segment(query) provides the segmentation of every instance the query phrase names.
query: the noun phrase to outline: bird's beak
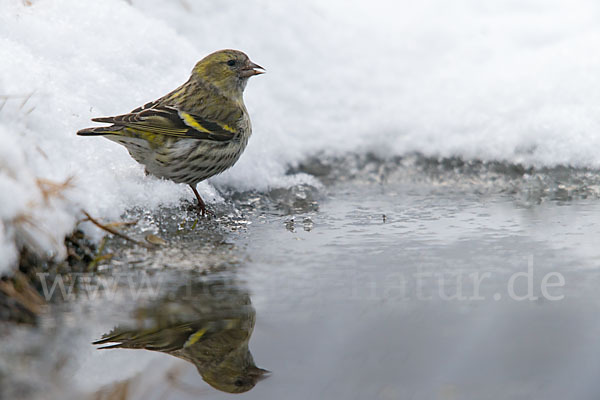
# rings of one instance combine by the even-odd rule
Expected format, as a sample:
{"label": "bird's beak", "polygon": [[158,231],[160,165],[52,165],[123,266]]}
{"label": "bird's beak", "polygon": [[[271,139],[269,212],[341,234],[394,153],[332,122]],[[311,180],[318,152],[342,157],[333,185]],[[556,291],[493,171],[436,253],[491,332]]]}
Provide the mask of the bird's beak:
{"label": "bird's beak", "polygon": [[260,381],[265,379],[269,377],[271,375],[271,371],[266,370],[255,366],[252,366],[248,372],[249,375],[255,378],[256,381]]}
{"label": "bird's beak", "polygon": [[[254,63],[249,61],[243,69],[242,68],[241,75],[243,77],[248,77],[265,73],[265,69],[262,67]],[[256,70],[259,69],[263,71]]]}

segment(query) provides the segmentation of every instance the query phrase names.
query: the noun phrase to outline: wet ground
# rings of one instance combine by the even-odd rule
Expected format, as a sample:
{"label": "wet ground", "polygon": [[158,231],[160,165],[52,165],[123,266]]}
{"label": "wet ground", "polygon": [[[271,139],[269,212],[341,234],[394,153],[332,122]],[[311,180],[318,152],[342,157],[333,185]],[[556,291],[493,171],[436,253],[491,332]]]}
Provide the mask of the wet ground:
{"label": "wet ground", "polygon": [[[293,171],[311,173],[324,182],[321,188],[302,186],[263,193],[224,193],[229,202],[215,206],[216,218],[198,221],[186,205],[152,214],[135,209],[123,218],[139,222],[122,230],[139,240],[151,233],[167,242],[154,249],[139,248],[119,239],[110,239],[102,251],[113,258],[102,261],[89,273],[65,277],[65,292],[73,282],[74,294],[66,301],[56,285],[49,312],[41,317],[39,328],[21,327],[6,329],[0,356],[5,398],[102,398],[153,399],[230,398],[229,392],[244,392],[243,398],[328,399],[597,399],[600,394],[600,326],[599,313],[600,217],[599,182],[594,171],[558,169],[536,171],[512,165],[438,161],[417,157],[388,160],[365,157],[352,157],[325,162],[310,160]],[[129,348],[97,350],[110,344]],[[104,344],[91,345],[104,337]]]}

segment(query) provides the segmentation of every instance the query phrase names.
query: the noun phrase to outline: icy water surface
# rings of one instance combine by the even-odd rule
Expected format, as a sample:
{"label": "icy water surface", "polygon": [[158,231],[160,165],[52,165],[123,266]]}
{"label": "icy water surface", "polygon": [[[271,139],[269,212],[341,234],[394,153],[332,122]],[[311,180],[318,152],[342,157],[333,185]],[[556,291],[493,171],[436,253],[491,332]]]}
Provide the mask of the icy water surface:
{"label": "icy water surface", "polygon": [[[116,239],[108,242],[105,252],[114,254],[113,260],[100,264],[90,283],[79,277],[79,294],[65,304],[58,300],[39,330],[13,329],[2,357],[12,363],[8,379],[12,393],[67,395],[77,398],[186,399],[232,397],[228,392],[245,391],[244,398],[271,399],[597,399],[600,394],[600,330],[599,313],[600,209],[594,172],[573,170],[529,171],[515,166],[466,164],[455,160],[443,164],[421,160],[385,162],[348,160],[334,167],[315,162],[298,167],[313,174],[326,184],[321,188],[299,187],[262,194],[236,193],[229,204],[216,206],[217,219],[198,221],[184,206],[152,216],[136,210],[126,217],[140,221],[126,232],[141,239],[150,232],[168,242],[154,250],[132,247]],[[156,350],[122,349],[95,350],[114,344]],[[91,345],[104,336],[106,344]]]}

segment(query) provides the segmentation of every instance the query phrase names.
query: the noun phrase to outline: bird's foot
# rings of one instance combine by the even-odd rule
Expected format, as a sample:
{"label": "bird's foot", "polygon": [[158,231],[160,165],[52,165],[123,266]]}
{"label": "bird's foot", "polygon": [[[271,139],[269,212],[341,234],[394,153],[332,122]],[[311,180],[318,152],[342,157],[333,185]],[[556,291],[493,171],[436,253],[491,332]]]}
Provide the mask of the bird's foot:
{"label": "bird's foot", "polygon": [[196,203],[197,204],[190,204],[187,208],[188,211],[192,212],[196,212],[202,217],[215,217],[215,213],[206,207]]}
{"label": "bird's foot", "polygon": [[206,208],[206,207],[207,206],[198,204],[196,208],[203,218],[204,217],[208,217],[213,218],[215,217],[215,213],[212,211]]}
{"label": "bird's foot", "polygon": [[215,215],[212,211],[208,210],[207,209],[205,204],[201,197],[197,191],[194,185],[190,185],[191,188],[198,201],[196,208],[201,215],[203,217],[207,216],[214,217]]}

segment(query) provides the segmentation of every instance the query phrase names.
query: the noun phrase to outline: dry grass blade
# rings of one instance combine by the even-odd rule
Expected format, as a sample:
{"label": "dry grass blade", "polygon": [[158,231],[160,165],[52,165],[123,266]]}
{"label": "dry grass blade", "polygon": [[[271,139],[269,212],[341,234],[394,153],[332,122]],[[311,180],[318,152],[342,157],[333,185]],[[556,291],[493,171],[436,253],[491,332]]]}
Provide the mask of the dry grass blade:
{"label": "dry grass blade", "polygon": [[112,222],[106,225],[107,226],[114,228],[114,227],[127,226],[131,226],[136,225],[139,221],[140,220],[136,220],[132,221],[122,221]]}
{"label": "dry grass blade", "polygon": [[22,109],[23,109],[25,105],[31,98],[34,94],[36,92],[32,92],[26,96],[22,102],[19,108]]}
{"label": "dry grass blade", "polygon": [[147,236],[146,234],[145,240],[150,243],[157,245],[166,245],[167,243],[165,240],[157,236],[152,234],[148,234]]}
{"label": "dry grass blade", "polygon": [[106,388],[102,389],[95,393],[93,397],[94,400],[126,400],[130,397],[129,394],[130,390],[131,380],[127,380],[118,382]]}
{"label": "dry grass blade", "polygon": [[42,311],[44,306],[46,303],[36,290],[32,288],[27,277],[23,273],[16,271],[13,280],[0,281],[0,290],[6,295],[12,298],[18,302],[24,307],[35,315],[39,315]]}
{"label": "dry grass blade", "polygon": [[105,248],[107,242],[106,237],[104,237],[101,242],[100,246],[98,248],[97,254],[92,261],[88,264],[87,269],[88,273],[90,271],[96,271],[98,264],[103,261],[112,259],[113,255],[112,253],[104,254],[102,254]]}
{"label": "dry grass blade", "polygon": [[38,246],[40,242],[31,230],[25,228],[30,227],[39,232],[43,233],[44,237],[49,240],[53,247],[57,249],[62,246],[62,245],[58,238],[38,220],[27,214],[19,214],[11,220],[15,227],[22,228],[19,232],[20,238],[23,242],[28,244],[29,249],[40,255]]}
{"label": "dry grass blade", "polygon": [[68,177],[63,183],[59,183],[42,178],[37,178],[36,183],[41,192],[45,202],[48,202],[49,198],[56,197],[63,198],[62,193],[66,190],[72,187],[73,177]]}
{"label": "dry grass blade", "polygon": [[101,223],[92,217],[84,210],[82,210],[83,214],[87,217],[87,219],[99,228],[114,235],[122,238],[143,247],[152,249],[156,247],[148,243],[142,242],[132,238],[107,225]]}
{"label": "dry grass blade", "polygon": [[[0,99],[2,100],[0,103],[0,110],[2,110],[8,100],[19,99],[24,99],[18,108],[22,110],[25,105],[34,94],[36,92],[30,92],[32,93],[21,95],[17,94],[11,95],[0,95]],[[32,4],[28,4],[24,1],[25,5],[30,5]],[[28,113],[34,110],[32,108]]]}

